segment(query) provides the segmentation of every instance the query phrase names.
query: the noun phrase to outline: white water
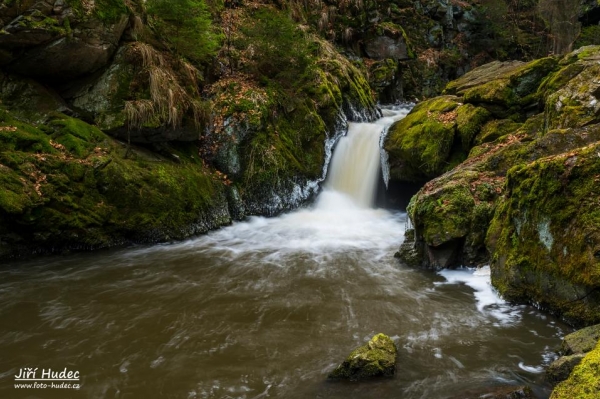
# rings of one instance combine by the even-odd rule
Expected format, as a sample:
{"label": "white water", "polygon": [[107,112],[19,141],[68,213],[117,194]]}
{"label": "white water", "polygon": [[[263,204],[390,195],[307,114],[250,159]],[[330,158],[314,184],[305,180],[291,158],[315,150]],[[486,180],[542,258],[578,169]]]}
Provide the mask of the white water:
{"label": "white water", "polygon": [[[384,108],[383,117],[373,123],[349,123],[348,134],[339,141],[332,159],[329,173],[325,185],[325,189],[347,194],[359,207],[366,208],[372,207],[374,203],[381,162],[381,156],[384,151],[380,151],[380,146],[387,130],[394,122],[403,118],[410,112],[410,107]],[[384,164],[384,171],[387,164],[387,158]]]}
{"label": "white water", "polygon": [[[396,121],[406,116],[410,110],[409,105],[383,109],[384,116],[373,123],[348,123],[348,134],[341,138],[334,149],[324,189],[312,206],[276,218],[252,217],[245,221],[212,233],[201,239],[210,243],[210,249],[222,251],[223,256],[233,259],[254,254],[259,257],[266,251],[271,252],[268,259],[282,261],[288,254],[309,253],[318,258],[326,254],[345,252],[351,249],[369,251],[376,257],[386,256],[395,251],[403,239],[405,214],[372,208],[380,171],[380,137]],[[186,247],[197,245],[197,240],[175,245]]]}

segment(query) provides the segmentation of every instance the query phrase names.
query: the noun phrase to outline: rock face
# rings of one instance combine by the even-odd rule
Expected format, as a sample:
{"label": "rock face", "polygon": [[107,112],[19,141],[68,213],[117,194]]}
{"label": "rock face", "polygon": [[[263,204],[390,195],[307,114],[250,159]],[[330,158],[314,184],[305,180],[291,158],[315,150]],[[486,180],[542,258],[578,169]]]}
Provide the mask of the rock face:
{"label": "rock face", "polygon": [[383,334],[377,334],[365,345],[356,349],[349,355],[347,359],[327,376],[331,379],[344,379],[356,381],[373,377],[390,377],[395,375],[397,350],[393,341],[387,336]]}
{"label": "rock face", "polygon": [[[596,233],[595,209],[590,198],[597,197],[598,144],[600,133],[596,96],[598,82],[588,74],[595,74],[600,47],[585,47],[560,59],[547,58],[528,63],[493,63],[474,70],[447,86],[447,95],[419,104],[407,118],[392,127],[385,146],[389,153],[392,178],[403,180],[422,180],[435,175],[412,200],[408,208],[414,231],[403,245],[398,255],[407,263],[430,268],[451,267],[458,264],[481,264],[489,261],[492,253],[492,280],[498,290],[511,299],[531,301],[560,313],[572,323],[593,323],[599,318],[597,293],[598,247],[600,240]],[[461,119],[471,123],[461,126]]]}
{"label": "rock face", "polygon": [[118,43],[129,21],[129,12],[124,2],[120,0],[71,4],[62,0],[32,2],[14,2],[3,10],[3,15],[13,17],[4,19],[3,33],[0,37],[0,47],[10,50],[4,59],[5,68],[9,71],[32,77],[55,79],[71,79],[97,70],[106,65],[117,48]]}

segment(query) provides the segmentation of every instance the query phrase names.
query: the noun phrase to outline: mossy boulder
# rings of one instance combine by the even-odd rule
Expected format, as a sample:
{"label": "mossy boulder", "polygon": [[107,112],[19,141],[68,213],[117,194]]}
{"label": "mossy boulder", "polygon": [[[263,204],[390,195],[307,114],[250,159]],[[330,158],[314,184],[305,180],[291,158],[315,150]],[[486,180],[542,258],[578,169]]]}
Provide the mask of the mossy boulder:
{"label": "mossy boulder", "polygon": [[450,94],[461,96],[464,102],[479,105],[484,107],[498,118],[517,118],[526,116],[529,109],[537,107],[539,99],[537,92],[539,86],[545,77],[557,67],[558,59],[549,57],[526,63],[517,61],[505,62],[495,61],[470,71],[460,78],[448,84],[444,92]]}
{"label": "mossy boulder", "polygon": [[600,339],[600,324],[598,325],[590,326],[579,330],[564,337],[564,338],[561,344],[560,353],[564,355],[580,354],[584,354],[593,350]]}
{"label": "mossy boulder", "polygon": [[406,235],[398,255],[405,264],[437,269],[461,264],[476,265],[488,262],[491,251],[495,248],[497,237],[488,233],[489,226],[495,214],[497,207],[505,192],[506,176],[509,170],[518,164],[524,165],[552,154],[559,154],[585,146],[600,140],[600,129],[556,130],[543,135],[543,114],[530,118],[525,124],[514,124],[516,130],[503,135],[494,141],[474,147],[470,152],[468,159],[450,171],[430,181],[412,198],[408,208],[408,213],[414,227],[414,234]]}
{"label": "mossy boulder", "polygon": [[567,380],[569,376],[577,365],[581,363],[581,362],[586,355],[582,353],[579,353],[566,356],[562,356],[553,362],[549,365],[546,371],[546,378],[551,384],[555,385],[563,381]]}
{"label": "mossy boulder", "polygon": [[507,299],[532,302],[561,315],[568,321],[576,325],[600,323],[600,296],[598,289],[600,282],[600,216],[597,199],[600,194],[598,180],[600,173],[600,144],[596,143],[560,154],[543,158],[526,165],[515,166],[508,172],[505,196],[498,207],[488,232],[487,243],[493,254],[491,266],[493,284]]}
{"label": "mossy boulder", "polygon": [[142,148],[130,148],[84,122],[58,113],[52,114],[47,124],[37,126],[19,120],[5,110],[0,110],[0,240],[0,260],[16,256],[76,249],[94,249],[135,242],[155,242],[183,238],[210,230],[230,222],[224,186],[220,179],[204,166],[198,156],[196,147],[175,146],[170,149],[172,153],[177,154],[178,162]]}
{"label": "mossy boulder", "polygon": [[365,345],[358,348],[351,352],[347,359],[332,371],[328,376],[329,379],[342,379],[356,381],[376,377],[391,377],[395,374],[396,366],[397,349],[393,341],[387,336],[383,334],[377,334]]}
{"label": "mossy boulder", "polygon": [[600,82],[597,78],[600,74],[600,65],[598,61],[600,57],[600,46],[586,46],[566,56],[563,60],[561,69],[550,75],[539,89],[539,93],[544,99],[547,125],[549,129],[558,128],[580,127],[600,122]]}
{"label": "mossy boulder", "polygon": [[569,399],[573,398],[582,399],[594,399],[600,397],[600,380],[598,377],[598,370],[600,370],[600,341],[594,349],[585,356],[579,365],[576,366],[567,380],[562,382],[555,387],[549,399]]}
{"label": "mossy boulder", "polygon": [[47,2],[10,2],[7,14],[15,16],[1,28],[0,47],[8,50],[5,68],[10,71],[26,76],[66,80],[96,71],[107,64],[117,48],[118,43],[129,21],[129,10],[124,0],[102,0],[94,2],[66,1],[54,4]]}
{"label": "mossy boulder", "polygon": [[384,146],[389,158],[390,172],[391,179],[398,181],[423,182],[438,176],[454,167],[466,159],[468,154],[485,123],[491,118],[491,114],[484,108],[468,104],[462,104],[459,98],[454,96],[442,96],[422,102],[416,105],[407,116],[390,127]]}

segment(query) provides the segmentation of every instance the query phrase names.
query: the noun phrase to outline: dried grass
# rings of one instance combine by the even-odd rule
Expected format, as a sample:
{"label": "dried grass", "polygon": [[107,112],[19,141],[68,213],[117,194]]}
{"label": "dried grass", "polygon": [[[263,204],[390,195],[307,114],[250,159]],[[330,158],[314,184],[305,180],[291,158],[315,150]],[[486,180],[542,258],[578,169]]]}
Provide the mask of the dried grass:
{"label": "dried grass", "polygon": [[[161,53],[146,43],[137,42],[132,47],[132,51],[140,56],[142,69],[148,74],[150,93],[150,99],[129,101],[124,105],[129,128],[139,129],[150,122],[156,120],[169,125],[175,130],[182,125],[183,118],[188,111],[192,113],[195,126],[200,129],[202,120],[206,120],[206,114],[203,110],[202,102],[198,98],[200,94],[195,83],[199,80],[200,72],[186,61],[170,61]],[[181,79],[191,82],[186,85],[192,88],[190,93],[182,86]],[[173,62],[179,62],[179,73],[183,76],[178,76],[173,69]]]}

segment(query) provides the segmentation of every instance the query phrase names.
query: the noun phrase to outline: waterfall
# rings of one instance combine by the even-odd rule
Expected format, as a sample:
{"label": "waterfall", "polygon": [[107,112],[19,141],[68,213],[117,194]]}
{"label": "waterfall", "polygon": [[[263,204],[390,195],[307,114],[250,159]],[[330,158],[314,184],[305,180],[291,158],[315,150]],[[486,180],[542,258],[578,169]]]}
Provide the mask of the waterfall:
{"label": "waterfall", "polygon": [[380,159],[379,144],[379,139],[383,126],[373,123],[350,123],[347,135],[341,139],[336,148],[331,162],[329,175],[326,182],[326,188],[332,190],[344,193],[350,196],[358,206],[367,208],[373,205],[379,174]]}
{"label": "waterfall", "polygon": [[347,135],[341,138],[334,151],[324,189],[346,194],[353,200],[354,204],[362,208],[368,208],[374,205],[375,198],[382,158],[386,161],[383,169],[387,171],[387,154],[379,148],[384,139],[383,135],[394,122],[406,116],[412,107],[407,105],[384,109],[383,117],[373,123],[349,123]]}

